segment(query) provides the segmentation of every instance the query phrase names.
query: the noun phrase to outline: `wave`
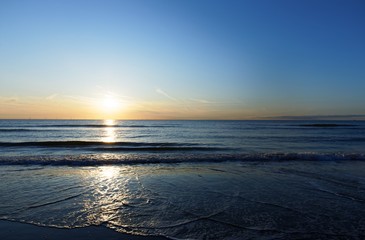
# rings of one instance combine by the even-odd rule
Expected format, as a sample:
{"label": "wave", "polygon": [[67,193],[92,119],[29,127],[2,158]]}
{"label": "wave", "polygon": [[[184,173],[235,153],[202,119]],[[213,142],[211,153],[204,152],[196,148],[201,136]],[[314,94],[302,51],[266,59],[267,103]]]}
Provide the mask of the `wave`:
{"label": "wave", "polygon": [[328,128],[345,127],[356,127],[359,125],[349,124],[336,124],[328,123],[325,123],[321,124],[303,124],[297,125],[295,126],[303,127],[307,127],[324,128]]}
{"label": "wave", "polygon": [[[175,125],[115,125],[97,124],[46,124],[42,125],[30,125],[22,126],[20,127],[35,128],[164,128],[175,127]],[[2,129],[6,130],[6,127],[0,126],[0,129]]]}
{"label": "wave", "polygon": [[8,129],[7,128],[5,129],[0,128],[0,132],[22,132],[37,131],[44,131],[46,130],[38,129],[32,129],[20,128],[14,129],[16,128]]}
{"label": "wave", "polygon": [[49,155],[27,156],[0,156],[0,165],[40,165],[63,166],[88,166],[111,165],[122,165],[145,164],[163,164],[186,163],[197,163],[204,162],[208,163],[223,162],[269,162],[292,161],[365,161],[365,153],[258,153],[236,154],[185,154],[162,155],[160,154],[89,154],[75,155]]}
{"label": "wave", "polygon": [[180,147],[164,147],[159,146],[155,147],[131,147],[103,148],[92,148],[93,151],[107,151],[107,152],[111,151],[115,152],[130,151],[139,151],[137,152],[144,151],[192,151],[211,151],[224,150],[223,148],[205,147],[188,147],[184,146]]}
{"label": "wave", "polygon": [[115,152],[125,152],[129,151],[138,152],[158,151],[162,152],[169,151],[210,151],[227,150],[227,148],[200,145],[195,143],[186,143],[158,142],[112,142],[90,141],[42,141],[38,142],[0,142],[0,147],[20,147],[18,148],[27,147],[50,148],[63,148],[70,149],[94,151]]}
{"label": "wave", "polygon": [[[289,142],[302,142],[306,143],[319,142],[325,143],[326,142],[365,142],[365,137],[348,136],[344,135],[336,136],[329,136],[331,137],[318,135],[314,136],[305,136],[301,135],[295,136],[288,136],[282,135],[284,136],[247,136],[244,138],[251,140],[259,140],[263,141],[269,139],[274,141]],[[229,137],[232,138],[234,137]]]}
{"label": "wave", "polygon": [[196,146],[199,144],[193,143],[183,143],[161,142],[114,142],[92,141],[36,141],[32,142],[0,142],[1,147],[40,147],[68,147],[66,148],[75,147],[91,147],[95,146],[114,147],[120,146],[125,147],[170,147]]}

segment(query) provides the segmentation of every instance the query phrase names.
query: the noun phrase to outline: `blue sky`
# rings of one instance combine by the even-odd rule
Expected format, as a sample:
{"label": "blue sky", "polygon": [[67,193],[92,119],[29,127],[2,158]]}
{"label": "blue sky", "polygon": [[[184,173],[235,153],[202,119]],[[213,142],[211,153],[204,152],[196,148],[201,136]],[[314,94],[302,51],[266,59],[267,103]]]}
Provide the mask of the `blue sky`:
{"label": "blue sky", "polygon": [[[365,113],[365,10],[365,1],[274,1],[270,0],[244,1],[179,1],[158,0],[148,1],[27,1],[1,0],[0,8],[0,118],[132,118],[155,119],[175,118],[182,119],[247,119],[297,115],[360,115]],[[113,99],[118,107],[104,111],[105,106],[99,104],[107,98]]]}

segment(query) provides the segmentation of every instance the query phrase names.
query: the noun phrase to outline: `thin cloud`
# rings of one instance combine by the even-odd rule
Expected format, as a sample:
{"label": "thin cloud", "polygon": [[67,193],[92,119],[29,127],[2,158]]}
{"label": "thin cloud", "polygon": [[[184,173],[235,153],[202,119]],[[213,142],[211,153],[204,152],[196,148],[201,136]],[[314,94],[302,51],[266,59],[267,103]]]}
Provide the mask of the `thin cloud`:
{"label": "thin cloud", "polygon": [[365,118],[365,114],[353,114],[351,115],[313,115],[293,116],[281,116],[267,117],[263,117],[266,119],[279,120],[324,120],[349,119],[363,119]]}
{"label": "thin cloud", "polygon": [[58,96],[60,94],[55,93],[55,94],[50,95],[45,98],[47,100],[52,100]]}
{"label": "thin cloud", "polygon": [[160,88],[156,88],[155,90],[157,93],[162,95],[169,99],[174,101],[178,101],[178,100],[167,93],[161,89]]}
{"label": "thin cloud", "polygon": [[204,104],[213,104],[216,102],[209,101],[204,99],[200,99],[192,98],[189,100],[196,102]]}
{"label": "thin cloud", "polygon": [[0,97],[0,101],[7,104],[14,104],[19,102],[19,101],[18,97]]}
{"label": "thin cloud", "polygon": [[137,100],[133,97],[125,95],[122,95],[115,92],[111,91],[110,90],[99,85],[96,85],[96,86],[99,90],[99,94],[101,97],[108,96],[114,97],[119,99],[124,102],[134,101]]}
{"label": "thin cloud", "polygon": [[66,99],[79,103],[86,104],[90,104],[94,103],[99,100],[96,98],[89,97],[79,96],[64,95],[64,96],[61,97],[65,99]]}

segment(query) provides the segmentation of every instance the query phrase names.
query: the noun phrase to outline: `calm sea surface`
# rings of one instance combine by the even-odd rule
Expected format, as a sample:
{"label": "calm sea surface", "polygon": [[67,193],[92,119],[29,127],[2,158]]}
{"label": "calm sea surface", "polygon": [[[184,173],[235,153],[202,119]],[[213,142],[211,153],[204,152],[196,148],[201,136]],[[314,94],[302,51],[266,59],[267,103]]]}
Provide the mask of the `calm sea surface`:
{"label": "calm sea surface", "polygon": [[141,235],[158,235],[181,239],[309,239],[313,238],[332,239],[365,239],[365,122],[359,121],[93,121],[65,120],[0,120],[0,219],[26,222],[39,225],[67,228],[101,225],[123,232]]}
{"label": "calm sea surface", "polygon": [[[316,122],[284,121],[92,121],[0,120],[0,153],[2,157],[0,163],[14,164],[18,162],[24,163],[57,164],[57,160],[63,160],[62,165],[66,159],[58,156],[67,156],[71,164],[105,164],[109,160],[114,163],[122,163],[127,160],[140,162],[159,161],[181,162],[198,161],[253,160],[284,160],[301,158],[310,159],[341,158],[341,155],[351,155],[362,159],[365,145],[365,122],[357,121]],[[87,158],[92,156],[92,162]]]}

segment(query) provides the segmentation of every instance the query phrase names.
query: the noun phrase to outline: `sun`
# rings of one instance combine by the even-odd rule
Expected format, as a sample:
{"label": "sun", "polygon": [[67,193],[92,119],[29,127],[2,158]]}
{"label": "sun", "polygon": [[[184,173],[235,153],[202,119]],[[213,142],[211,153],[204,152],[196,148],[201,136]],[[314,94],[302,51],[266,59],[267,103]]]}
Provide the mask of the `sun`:
{"label": "sun", "polygon": [[101,104],[104,111],[109,112],[113,112],[117,111],[120,107],[120,101],[117,99],[111,96],[107,96],[102,100],[102,104]]}
{"label": "sun", "polygon": [[103,119],[115,119],[119,118],[122,114],[125,114],[125,112],[128,107],[129,103],[121,97],[116,94],[110,93],[111,94],[108,93],[101,96],[97,99],[95,99],[95,105],[93,106],[97,107],[99,114],[98,118]]}

